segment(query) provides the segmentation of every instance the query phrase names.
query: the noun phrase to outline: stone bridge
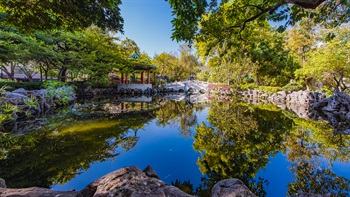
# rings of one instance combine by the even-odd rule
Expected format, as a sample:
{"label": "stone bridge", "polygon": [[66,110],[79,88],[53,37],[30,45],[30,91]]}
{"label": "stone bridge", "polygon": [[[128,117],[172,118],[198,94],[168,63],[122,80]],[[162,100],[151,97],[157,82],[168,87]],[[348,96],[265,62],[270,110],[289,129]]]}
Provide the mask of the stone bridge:
{"label": "stone bridge", "polygon": [[184,81],[175,82],[171,83],[168,83],[164,85],[164,88],[171,89],[172,89],[176,91],[182,91],[187,92],[185,91],[190,91],[194,93],[205,93],[209,84],[208,82],[205,82],[197,80],[189,81],[191,80],[186,80]]}

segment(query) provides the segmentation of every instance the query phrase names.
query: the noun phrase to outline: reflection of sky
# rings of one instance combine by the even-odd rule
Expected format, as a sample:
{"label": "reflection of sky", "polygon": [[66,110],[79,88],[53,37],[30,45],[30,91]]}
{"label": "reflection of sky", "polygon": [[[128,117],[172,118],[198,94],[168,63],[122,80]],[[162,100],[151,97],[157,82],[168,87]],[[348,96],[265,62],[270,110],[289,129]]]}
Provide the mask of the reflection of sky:
{"label": "reflection of sky", "polygon": [[266,185],[264,188],[268,196],[274,197],[275,196],[284,196],[287,192],[287,185],[296,177],[292,174],[291,174],[288,168],[290,164],[286,159],[288,158],[287,157],[281,153],[278,153],[275,157],[270,159],[270,163],[263,169],[262,169],[257,173],[257,177],[262,177],[268,180],[269,183],[267,187]]}
{"label": "reflection of sky", "polygon": [[[135,147],[126,153],[122,148],[117,148],[116,152],[122,153],[113,159],[101,162],[91,164],[91,168],[79,175],[64,185],[57,185],[52,188],[54,190],[68,190],[72,189],[81,190],[90,183],[108,173],[126,166],[137,166],[142,170],[150,164],[163,181],[169,184],[177,179],[182,182],[190,180],[194,187],[198,186],[202,175],[196,163],[199,155],[192,147],[193,142],[192,138],[185,138],[179,135],[178,127],[171,126],[161,127],[157,126],[155,120],[145,125],[144,129],[136,132],[139,139]],[[272,197],[279,196],[285,196],[287,192],[287,185],[295,179],[294,175],[290,173],[289,168],[291,163],[287,161],[287,157],[279,152],[275,157],[270,159],[270,163],[263,169],[258,172],[256,178],[261,177],[265,178],[270,183],[264,187],[268,196]],[[334,172],[339,175],[350,179],[349,163],[333,162],[333,168]],[[198,125],[204,122],[208,124],[207,118],[208,108],[197,114]]]}
{"label": "reflection of sky", "polygon": [[[158,175],[160,179],[169,184],[177,179],[181,181],[185,181],[190,180],[194,186],[198,186],[202,175],[196,163],[199,153],[193,150],[192,146],[193,142],[193,138],[184,139],[184,137],[180,136],[177,127],[167,126],[163,128],[157,126],[155,121],[154,121],[146,125],[144,129],[137,132],[139,139],[135,147],[127,152],[125,152],[122,148],[118,148],[116,152],[122,153],[114,159],[98,163],[92,164],[88,171],[77,176],[66,184],[64,185],[57,185],[52,188],[54,190],[68,190],[72,189],[81,190],[90,183],[108,173],[126,166],[137,166],[142,170],[148,166],[146,165],[151,165]],[[199,113],[197,117],[198,122],[206,121],[207,110]]]}

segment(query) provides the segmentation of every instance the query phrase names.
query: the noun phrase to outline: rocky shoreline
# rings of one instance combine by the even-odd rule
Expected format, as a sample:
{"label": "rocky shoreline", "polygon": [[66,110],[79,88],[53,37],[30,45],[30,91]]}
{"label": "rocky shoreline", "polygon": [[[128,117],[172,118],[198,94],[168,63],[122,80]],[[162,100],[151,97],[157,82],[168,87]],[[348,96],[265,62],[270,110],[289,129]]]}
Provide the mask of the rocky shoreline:
{"label": "rocky shoreline", "polygon": [[[11,197],[15,196],[20,197],[84,197],[119,196],[126,197],[142,197],[146,196],[159,197],[171,196],[176,197],[192,197],[192,196],[182,191],[178,188],[167,184],[160,180],[158,176],[151,166],[147,166],[147,168],[142,171],[138,167],[132,166],[125,167],[110,173],[94,181],[80,191],[55,191],[45,188],[34,187],[17,189],[15,188],[6,188],[5,180],[0,178],[0,196],[5,197]],[[227,179],[216,183],[212,189],[212,197],[225,197],[229,196],[252,197],[256,197],[243,182],[237,179]]]}

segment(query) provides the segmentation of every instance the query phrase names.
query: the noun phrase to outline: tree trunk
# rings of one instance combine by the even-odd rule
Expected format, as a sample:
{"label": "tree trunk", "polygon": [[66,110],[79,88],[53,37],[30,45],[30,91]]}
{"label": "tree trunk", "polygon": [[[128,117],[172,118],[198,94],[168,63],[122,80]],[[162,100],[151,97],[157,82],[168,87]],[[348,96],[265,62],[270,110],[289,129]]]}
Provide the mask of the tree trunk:
{"label": "tree trunk", "polygon": [[43,79],[42,67],[41,65],[39,69],[40,71],[40,80],[42,83]]}
{"label": "tree trunk", "polygon": [[66,78],[67,66],[66,68],[65,66],[61,68],[58,75],[58,81],[65,82],[66,82]]}
{"label": "tree trunk", "polygon": [[14,78],[15,73],[14,71],[16,66],[18,66],[14,63],[8,63],[7,65],[5,64],[6,65],[1,65],[1,69],[7,76],[8,74],[9,79],[13,81],[15,81],[15,76]]}

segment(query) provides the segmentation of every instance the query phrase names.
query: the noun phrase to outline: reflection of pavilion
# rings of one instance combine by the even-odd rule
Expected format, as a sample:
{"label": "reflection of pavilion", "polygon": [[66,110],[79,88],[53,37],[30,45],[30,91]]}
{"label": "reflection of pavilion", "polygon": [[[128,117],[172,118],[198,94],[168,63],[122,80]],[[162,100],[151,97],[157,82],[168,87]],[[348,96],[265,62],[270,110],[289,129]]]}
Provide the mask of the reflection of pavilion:
{"label": "reflection of pavilion", "polygon": [[[151,79],[151,74],[152,70],[156,69],[156,66],[152,65],[147,65],[147,63],[141,63],[143,62],[139,63],[135,63],[137,64],[132,67],[133,71],[131,74],[129,70],[121,70],[121,75],[119,83],[117,83],[117,86],[118,90],[123,89],[139,89],[144,90],[148,88],[152,88]],[[136,62],[139,58],[140,60],[140,55],[136,52],[135,52],[128,58],[135,60]],[[155,72],[153,72],[153,75],[155,75]],[[155,78],[155,76],[152,77]]]}

